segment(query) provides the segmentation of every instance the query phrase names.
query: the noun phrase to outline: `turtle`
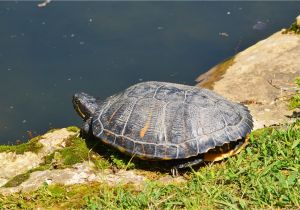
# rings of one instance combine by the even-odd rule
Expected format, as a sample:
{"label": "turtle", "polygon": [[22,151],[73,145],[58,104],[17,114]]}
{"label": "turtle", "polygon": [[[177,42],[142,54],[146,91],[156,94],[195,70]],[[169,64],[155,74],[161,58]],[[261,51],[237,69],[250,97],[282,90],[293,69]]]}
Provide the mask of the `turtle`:
{"label": "turtle", "polygon": [[[82,117],[85,122],[82,129],[85,133],[89,133],[103,142],[117,149],[121,152],[147,160],[160,161],[173,160],[175,163],[170,172],[174,175],[178,174],[178,169],[186,168],[207,161],[218,161],[238,153],[247,143],[247,137],[253,128],[253,121],[249,110],[245,105],[229,101],[211,90],[199,87],[173,83],[156,81],[149,81],[135,84],[126,89],[103,100],[98,99],[82,91],[73,95],[73,105],[78,114]],[[179,163],[175,160],[181,160]]]}

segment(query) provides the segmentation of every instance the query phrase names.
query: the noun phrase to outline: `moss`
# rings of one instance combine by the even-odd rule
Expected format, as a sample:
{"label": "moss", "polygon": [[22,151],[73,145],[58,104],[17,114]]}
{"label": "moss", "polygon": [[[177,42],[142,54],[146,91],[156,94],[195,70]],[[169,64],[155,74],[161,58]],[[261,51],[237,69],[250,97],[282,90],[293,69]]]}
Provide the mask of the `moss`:
{"label": "moss", "polygon": [[[43,146],[40,142],[39,144],[39,140],[42,139],[42,136],[38,136],[33,138],[32,139],[25,143],[17,145],[0,145],[0,152],[16,152],[16,154],[23,154],[26,152],[30,151],[36,153],[38,153]],[[75,126],[71,126],[67,128],[67,130],[76,133],[77,133],[81,130],[77,127]],[[59,129],[52,129],[47,132],[47,133],[51,133]]]}
{"label": "moss", "polygon": [[70,126],[66,128],[67,130],[71,132],[78,133],[80,130],[81,129],[75,126]]}
{"label": "moss", "polygon": [[43,171],[47,170],[51,168],[51,165],[49,164],[42,164],[37,167],[28,171],[25,173],[17,175],[8,181],[3,187],[14,187],[18,186],[22,183],[28,179],[29,179],[31,173],[35,172],[36,171]]}
{"label": "moss", "polygon": [[[44,157],[44,162],[37,167],[26,172],[26,173],[18,175],[9,180],[4,187],[15,187],[19,185],[23,182],[27,180],[32,172],[37,171],[42,171],[50,169],[62,168],[66,168],[77,163],[85,161],[92,161],[95,165],[97,169],[104,169],[109,167],[110,165],[108,161],[104,159],[98,154],[90,150],[86,144],[86,141],[77,135],[73,135],[66,140],[66,147],[62,149],[59,149],[48,155]],[[27,151],[34,151],[38,153],[39,145],[43,146],[37,141],[42,137],[37,137],[32,139],[27,143],[19,145],[7,146],[1,146],[2,151],[14,151],[18,154],[21,154]],[[80,130],[75,127],[68,127],[74,132]]]}
{"label": "moss", "polygon": [[290,27],[282,32],[284,34],[292,33],[299,34],[300,34],[300,28],[296,23],[295,21]]}
{"label": "moss", "polygon": [[25,152],[32,151],[30,152],[38,153],[43,146],[39,141],[42,137],[40,136],[38,136],[34,138],[25,143],[18,145],[0,145],[0,152],[14,152],[17,154],[24,154]]}
{"label": "moss", "polygon": [[66,166],[68,166],[88,160],[89,154],[89,150],[86,145],[85,140],[79,137],[73,136],[70,137],[70,138],[66,140],[66,147],[62,149],[57,150],[50,154],[46,156],[45,157],[45,164],[49,164],[55,167],[55,169],[58,165],[60,168]]}
{"label": "moss", "polygon": [[[35,171],[41,171],[53,168],[65,168],[78,163],[89,160],[93,161],[98,168],[103,168],[103,166],[109,166],[102,163],[105,161],[101,160],[99,155],[95,153],[90,151],[86,144],[84,139],[74,136],[69,137],[66,141],[66,147],[62,149],[57,150],[50,154],[44,157],[44,163],[35,168],[30,170],[23,174],[18,175],[9,180],[4,187],[16,187],[29,178],[30,174]],[[35,141],[38,139],[34,139],[30,141]],[[20,152],[20,148],[18,151]],[[21,145],[16,145],[19,146]]]}
{"label": "moss", "polygon": [[53,133],[55,131],[60,130],[57,128],[53,128],[49,130],[45,133]]}
{"label": "moss", "polygon": [[69,142],[66,148],[62,149],[59,151],[62,156],[63,161],[64,165],[72,165],[77,163],[82,162],[85,160],[88,160],[89,153],[89,149],[87,147],[85,142],[82,138],[76,137],[71,137],[71,139],[69,139]]}
{"label": "moss", "polygon": [[[297,90],[295,95],[292,96],[289,104],[289,109],[292,109],[290,110],[300,107],[300,91],[298,90]],[[299,76],[298,78],[296,78],[295,82],[298,86],[300,90],[300,79],[300,78]]]}
{"label": "moss", "polygon": [[30,175],[32,172],[39,171],[43,171],[47,170],[51,168],[51,165],[47,164],[42,164],[37,167],[33,169],[29,170]]}
{"label": "moss", "polygon": [[93,151],[87,146],[86,141],[82,138],[75,135],[70,137],[65,141],[66,143],[66,147],[62,149],[57,150],[50,154],[45,157],[45,165],[50,165],[55,168],[63,168],[85,161],[92,161],[98,169],[101,169],[108,168],[110,165],[107,160],[101,158],[99,154]]}
{"label": "moss", "polygon": [[14,187],[18,186],[25,181],[30,177],[30,173],[28,171],[27,173],[21,174],[18,175],[14,177],[6,183],[3,187]]}
{"label": "moss", "polygon": [[210,89],[213,89],[214,83],[220,80],[227,70],[228,68],[234,64],[234,60],[235,56],[232,57],[226,60],[214,67],[206,73],[197,78],[197,82],[199,82],[199,85],[202,87]]}
{"label": "moss", "polygon": [[[30,151],[36,153],[38,153],[43,146],[39,141],[41,138],[42,140],[42,136],[38,136],[33,138],[32,139],[25,143],[17,145],[0,145],[0,153],[3,152],[14,152],[17,154],[23,154],[26,152]],[[67,130],[76,133],[77,133],[81,130],[77,127],[75,126],[71,126],[67,128]],[[59,129],[52,129],[47,132],[47,133],[51,133]]]}

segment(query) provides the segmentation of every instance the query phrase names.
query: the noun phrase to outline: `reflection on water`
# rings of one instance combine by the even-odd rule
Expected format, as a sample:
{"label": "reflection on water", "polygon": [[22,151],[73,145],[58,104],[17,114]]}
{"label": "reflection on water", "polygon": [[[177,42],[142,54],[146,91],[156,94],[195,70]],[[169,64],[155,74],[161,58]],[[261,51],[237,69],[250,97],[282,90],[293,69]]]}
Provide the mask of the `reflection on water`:
{"label": "reflection on water", "polygon": [[[212,66],[278,30],[290,24],[299,11],[300,2],[115,2],[54,2],[42,8],[37,7],[37,2],[0,2],[0,61],[1,76],[0,81],[0,143],[14,143],[16,139],[26,140],[28,131],[34,135],[43,133],[50,128],[81,124],[80,119],[73,110],[71,102],[72,94],[78,91],[84,91],[104,98],[139,81],[156,80],[182,83],[194,85],[194,79]],[[258,20],[266,25],[259,24]]]}
{"label": "reflection on water", "polygon": [[267,22],[260,21],[256,21],[258,22],[252,26],[254,27],[251,27],[255,30],[264,30],[267,26]]}

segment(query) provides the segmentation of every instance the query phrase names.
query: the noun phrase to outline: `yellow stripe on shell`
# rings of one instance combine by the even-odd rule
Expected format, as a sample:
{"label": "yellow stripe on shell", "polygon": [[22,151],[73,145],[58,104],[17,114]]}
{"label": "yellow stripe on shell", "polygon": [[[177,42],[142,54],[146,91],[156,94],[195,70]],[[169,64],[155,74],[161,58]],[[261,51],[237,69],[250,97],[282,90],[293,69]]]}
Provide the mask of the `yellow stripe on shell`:
{"label": "yellow stripe on shell", "polygon": [[150,112],[147,120],[145,125],[140,131],[140,136],[142,139],[145,135],[150,126],[151,116],[152,118],[152,112]]}

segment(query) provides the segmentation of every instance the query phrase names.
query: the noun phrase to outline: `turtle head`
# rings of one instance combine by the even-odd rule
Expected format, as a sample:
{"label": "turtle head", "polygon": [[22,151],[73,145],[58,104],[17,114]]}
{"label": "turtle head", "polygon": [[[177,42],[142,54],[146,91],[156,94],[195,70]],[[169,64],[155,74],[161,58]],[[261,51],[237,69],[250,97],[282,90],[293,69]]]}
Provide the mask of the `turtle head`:
{"label": "turtle head", "polygon": [[97,106],[98,107],[97,103],[97,99],[85,93],[81,92],[82,93],[78,93],[74,94],[73,99],[73,104],[74,108],[79,115],[85,120],[89,119],[96,110]]}

